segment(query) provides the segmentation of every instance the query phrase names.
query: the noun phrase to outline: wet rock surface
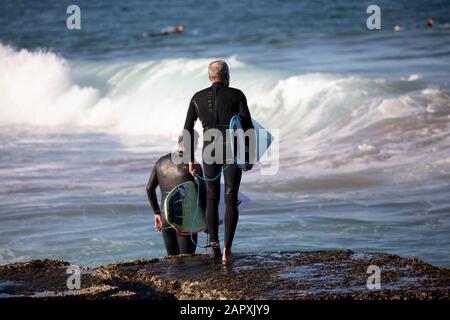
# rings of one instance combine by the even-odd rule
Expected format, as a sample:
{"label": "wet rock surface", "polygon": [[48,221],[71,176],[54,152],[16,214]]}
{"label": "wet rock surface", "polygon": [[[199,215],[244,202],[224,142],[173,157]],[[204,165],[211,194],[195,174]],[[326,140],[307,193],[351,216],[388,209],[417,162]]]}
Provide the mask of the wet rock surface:
{"label": "wet rock surface", "polygon": [[[216,299],[450,299],[450,270],[433,266],[416,259],[407,259],[392,254],[376,253],[354,253],[348,250],[334,250],[330,251],[258,253],[236,254],[233,261],[227,265],[211,261],[207,255],[190,255],[157,259],[146,259],[109,265],[93,269],[81,268],[81,288],[77,290],[67,290],[67,278],[71,275],[66,273],[69,263],[55,260],[37,260],[0,266],[0,298],[19,297],[31,297],[45,299]],[[371,276],[366,271],[370,265],[378,266],[381,271],[381,289],[368,290],[367,279]]]}

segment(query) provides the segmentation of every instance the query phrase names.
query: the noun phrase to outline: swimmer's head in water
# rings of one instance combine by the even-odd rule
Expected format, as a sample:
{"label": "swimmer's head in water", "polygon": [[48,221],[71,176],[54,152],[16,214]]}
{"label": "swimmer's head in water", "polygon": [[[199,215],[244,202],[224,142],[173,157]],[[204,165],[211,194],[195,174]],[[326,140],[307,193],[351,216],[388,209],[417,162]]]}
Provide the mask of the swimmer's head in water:
{"label": "swimmer's head in water", "polygon": [[430,17],[427,19],[427,23],[426,23],[428,27],[434,27],[432,26],[436,23],[436,19],[434,17]]}
{"label": "swimmer's head in water", "polygon": [[211,82],[222,82],[227,85],[229,85],[229,82],[230,78],[228,65],[222,60],[218,60],[210,63],[208,69],[208,75]]}
{"label": "swimmer's head in water", "polygon": [[183,33],[185,29],[184,25],[180,24],[181,25],[178,25],[176,29],[178,33]]}

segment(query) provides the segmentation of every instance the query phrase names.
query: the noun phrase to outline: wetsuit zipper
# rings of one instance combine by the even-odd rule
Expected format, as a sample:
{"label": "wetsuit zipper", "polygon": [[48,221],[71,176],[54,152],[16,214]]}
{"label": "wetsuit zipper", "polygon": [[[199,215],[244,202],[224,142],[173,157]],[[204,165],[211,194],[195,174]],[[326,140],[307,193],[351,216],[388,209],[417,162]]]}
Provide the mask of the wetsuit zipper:
{"label": "wetsuit zipper", "polygon": [[213,99],[214,111],[215,123],[216,127],[218,127],[220,126],[218,117],[217,102],[218,88],[214,88],[213,91]]}

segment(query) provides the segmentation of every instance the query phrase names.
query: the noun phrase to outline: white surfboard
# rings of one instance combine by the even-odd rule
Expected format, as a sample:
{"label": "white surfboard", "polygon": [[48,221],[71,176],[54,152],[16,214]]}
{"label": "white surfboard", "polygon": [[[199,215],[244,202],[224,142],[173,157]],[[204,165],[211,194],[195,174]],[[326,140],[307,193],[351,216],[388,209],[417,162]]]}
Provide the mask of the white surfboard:
{"label": "white surfboard", "polygon": [[[274,139],[271,133],[264,128],[260,123],[253,119],[252,118],[252,122],[255,130],[256,136],[256,162],[259,162],[262,157],[267,150],[270,146]],[[234,131],[242,128],[240,116],[236,114],[231,118],[229,128],[230,126],[230,140],[233,141],[234,137]],[[236,163],[239,167],[244,168],[246,164],[241,160],[236,158]],[[231,143],[232,149],[235,144]]]}

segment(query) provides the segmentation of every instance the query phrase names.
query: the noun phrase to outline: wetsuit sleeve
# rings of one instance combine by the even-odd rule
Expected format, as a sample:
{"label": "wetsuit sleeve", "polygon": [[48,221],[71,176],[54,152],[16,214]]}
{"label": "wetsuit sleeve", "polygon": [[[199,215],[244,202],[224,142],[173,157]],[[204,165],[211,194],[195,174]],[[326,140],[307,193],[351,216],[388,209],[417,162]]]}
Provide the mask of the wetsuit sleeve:
{"label": "wetsuit sleeve", "polygon": [[253,125],[251,118],[250,112],[247,104],[247,100],[244,94],[242,92],[241,95],[239,105],[239,114],[241,119],[241,123],[244,130],[247,130],[251,128],[254,128]]}
{"label": "wetsuit sleeve", "polygon": [[[191,141],[190,146],[190,159],[193,164],[194,162],[194,129],[195,123],[198,118],[197,112],[195,104],[196,104],[195,100],[192,98],[190,102],[185,122],[184,128],[186,131],[187,129],[190,134]],[[187,150],[186,147],[185,150]]]}
{"label": "wetsuit sleeve", "polygon": [[149,202],[154,212],[154,214],[158,214],[158,216],[161,212],[158,202],[156,193],[156,189],[159,184],[156,173],[156,165],[152,168],[152,172],[147,185],[146,190]]}
{"label": "wetsuit sleeve", "polygon": [[[242,128],[246,131],[250,129],[254,129],[253,124],[245,95],[241,91],[241,96],[239,106],[239,113],[241,120]],[[255,152],[251,152],[250,143],[250,138],[245,140],[245,158],[246,166],[244,170],[250,170],[253,166],[256,161],[256,149]],[[256,141],[256,138],[254,130],[252,130],[247,134],[251,135],[253,140]]]}

